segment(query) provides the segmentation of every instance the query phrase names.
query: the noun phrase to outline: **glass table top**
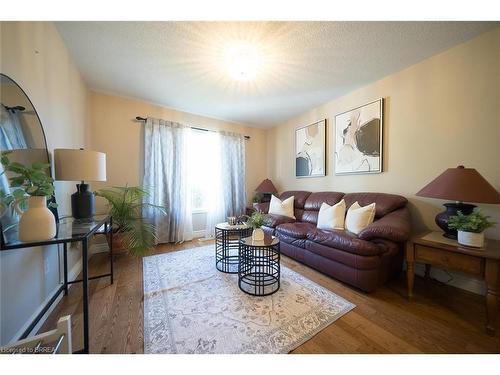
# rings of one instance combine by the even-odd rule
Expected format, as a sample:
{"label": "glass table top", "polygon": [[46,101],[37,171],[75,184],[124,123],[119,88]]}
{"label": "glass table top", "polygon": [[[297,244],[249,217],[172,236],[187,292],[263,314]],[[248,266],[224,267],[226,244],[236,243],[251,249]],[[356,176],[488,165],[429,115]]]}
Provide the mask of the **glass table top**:
{"label": "glass table top", "polygon": [[241,244],[252,247],[268,247],[276,245],[279,243],[279,239],[275,236],[265,235],[263,240],[257,241],[259,240],[253,240],[251,236],[243,238],[240,241]]}
{"label": "glass table top", "polygon": [[51,239],[43,241],[27,242],[20,241],[18,237],[18,225],[14,226],[4,231],[4,245],[2,250],[7,250],[17,248],[44,245],[66,242],[78,241],[83,239],[92,233],[104,232],[104,223],[109,220],[109,215],[105,214],[103,215],[96,215],[90,219],[75,219],[72,217],[65,217],[60,219],[58,224],[56,222],[57,229],[56,236]]}
{"label": "glass table top", "polygon": [[231,225],[226,222],[222,223],[220,223],[216,224],[216,228],[223,230],[233,230],[246,229],[251,228],[245,223],[241,224]]}

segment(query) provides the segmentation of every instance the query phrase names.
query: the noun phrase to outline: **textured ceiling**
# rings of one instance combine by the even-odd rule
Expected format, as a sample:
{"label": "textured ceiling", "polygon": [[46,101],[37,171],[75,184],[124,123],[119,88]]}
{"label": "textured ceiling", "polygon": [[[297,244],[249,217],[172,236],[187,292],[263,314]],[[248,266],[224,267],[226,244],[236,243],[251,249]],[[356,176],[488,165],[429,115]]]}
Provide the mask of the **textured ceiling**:
{"label": "textured ceiling", "polygon": [[[316,106],[420,61],[500,25],[494,22],[57,22],[56,25],[85,79],[92,89],[132,97],[189,112],[260,127],[269,127]],[[223,69],[222,58],[224,47],[241,42],[256,44],[261,49],[265,63],[254,81],[236,81],[230,78]]]}

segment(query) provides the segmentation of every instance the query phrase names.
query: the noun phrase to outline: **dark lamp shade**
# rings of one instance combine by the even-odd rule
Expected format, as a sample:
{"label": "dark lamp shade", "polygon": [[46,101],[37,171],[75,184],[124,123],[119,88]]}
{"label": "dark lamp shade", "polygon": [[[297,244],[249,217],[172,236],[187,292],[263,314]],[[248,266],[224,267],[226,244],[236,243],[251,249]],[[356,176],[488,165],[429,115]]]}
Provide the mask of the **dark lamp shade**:
{"label": "dark lamp shade", "polygon": [[481,203],[492,204],[500,204],[500,193],[478,173],[476,169],[459,166],[456,168],[449,168],[423,188],[416,194],[418,196],[450,200],[461,202]]}
{"label": "dark lamp shade", "polygon": [[255,190],[257,192],[261,193],[265,193],[276,194],[277,192],[277,190],[271,180],[267,179],[264,179]]}

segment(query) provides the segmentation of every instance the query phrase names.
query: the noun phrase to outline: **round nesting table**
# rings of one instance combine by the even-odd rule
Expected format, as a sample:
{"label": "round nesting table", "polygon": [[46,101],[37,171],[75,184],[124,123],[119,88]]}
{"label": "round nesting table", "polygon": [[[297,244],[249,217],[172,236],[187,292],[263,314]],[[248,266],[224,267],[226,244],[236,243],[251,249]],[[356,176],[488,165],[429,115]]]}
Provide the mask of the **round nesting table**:
{"label": "round nesting table", "polygon": [[226,222],[224,223],[220,223],[215,226],[215,250],[216,266],[217,270],[226,273],[238,273],[239,261],[239,242],[242,237],[250,236],[252,232],[252,228],[245,224],[230,225]]}
{"label": "round nesting table", "polygon": [[253,241],[251,236],[240,239],[238,283],[240,289],[245,293],[256,296],[266,296],[274,293],[280,289],[280,242],[278,238],[273,236],[265,236],[264,241]]}

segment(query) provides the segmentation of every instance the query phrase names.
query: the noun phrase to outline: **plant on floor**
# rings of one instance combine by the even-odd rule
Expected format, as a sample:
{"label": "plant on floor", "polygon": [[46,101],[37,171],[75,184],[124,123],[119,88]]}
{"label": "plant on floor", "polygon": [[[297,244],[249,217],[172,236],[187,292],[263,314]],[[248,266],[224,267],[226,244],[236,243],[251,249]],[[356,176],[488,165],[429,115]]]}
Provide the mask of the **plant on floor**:
{"label": "plant on floor", "polygon": [[109,204],[110,211],[109,212],[113,219],[113,238],[117,237],[116,242],[121,244],[123,248],[129,251],[132,255],[141,256],[145,255],[156,243],[156,230],[155,225],[147,221],[143,216],[143,208],[150,208],[158,211],[163,214],[166,214],[164,207],[159,206],[143,202],[143,198],[149,195],[148,191],[142,187],[137,186],[133,187],[126,186],[124,187],[118,187],[106,188],[98,190],[94,194],[107,200]]}
{"label": "plant on floor", "polygon": [[489,220],[490,217],[483,214],[478,210],[474,210],[472,214],[468,215],[464,215],[461,211],[458,211],[456,216],[451,216],[448,220],[448,227],[460,231],[476,233],[480,233],[490,227],[494,226],[496,223]]}
{"label": "plant on floor", "polygon": [[[8,171],[17,175],[9,178],[10,182],[10,187],[14,190],[10,193],[0,190],[0,197],[2,204],[4,210],[9,207],[15,212],[18,207],[25,210],[27,201],[30,196],[45,197],[50,200],[54,193],[53,180],[47,172],[51,164],[36,162],[28,166],[17,162],[11,162],[8,157],[9,151],[2,152],[0,160],[3,167],[1,175]],[[47,207],[57,207],[57,203],[49,201]]]}

